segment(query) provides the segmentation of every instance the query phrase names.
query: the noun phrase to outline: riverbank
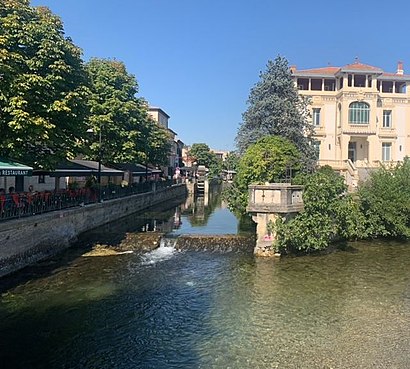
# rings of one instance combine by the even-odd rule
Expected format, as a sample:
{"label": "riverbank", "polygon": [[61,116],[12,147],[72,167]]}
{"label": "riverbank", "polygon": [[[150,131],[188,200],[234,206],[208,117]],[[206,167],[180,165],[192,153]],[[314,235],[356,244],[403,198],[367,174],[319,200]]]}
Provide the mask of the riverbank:
{"label": "riverbank", "polygon": [[186,196],[186,186],[181,184],[155,191],[112,200],[102,203],[92,204],[78,208],[66,209],[26,218],[8,221],[0,224],[0,277],[7,275],[35,262],[51,256],[65,249],[75,242],[79,235],[90,230],[108,223],[117,221],[126,216],[162,203]]}

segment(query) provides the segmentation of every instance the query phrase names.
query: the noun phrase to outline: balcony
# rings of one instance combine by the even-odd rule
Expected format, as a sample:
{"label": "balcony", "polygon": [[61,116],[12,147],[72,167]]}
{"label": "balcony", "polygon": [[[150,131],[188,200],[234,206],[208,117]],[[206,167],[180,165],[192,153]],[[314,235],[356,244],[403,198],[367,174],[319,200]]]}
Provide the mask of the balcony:
{"label": "balcony", "polygon": [[376,133],[376,129],[374,129],[371,125],[367,124],[350,124],[347,126],[343,126],[341,130],[342,135],[343,134],[359,136],[364,136],[375,135]]}

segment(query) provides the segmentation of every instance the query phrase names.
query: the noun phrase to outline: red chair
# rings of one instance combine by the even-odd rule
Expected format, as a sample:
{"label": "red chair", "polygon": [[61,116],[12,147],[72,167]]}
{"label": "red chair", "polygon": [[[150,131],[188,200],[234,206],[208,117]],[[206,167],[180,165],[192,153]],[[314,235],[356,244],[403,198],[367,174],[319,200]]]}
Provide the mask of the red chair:
{"label": "red chair", "polygon": [[3,212],[4,210],[5,205],[6,201],[6,199],[5,195],[0,195],[0,211]]}
{"label": "red chair", "polygon": [[19,194],[11,194],[12,199],[14,203],[17,207],[20,207],[20,198]]}

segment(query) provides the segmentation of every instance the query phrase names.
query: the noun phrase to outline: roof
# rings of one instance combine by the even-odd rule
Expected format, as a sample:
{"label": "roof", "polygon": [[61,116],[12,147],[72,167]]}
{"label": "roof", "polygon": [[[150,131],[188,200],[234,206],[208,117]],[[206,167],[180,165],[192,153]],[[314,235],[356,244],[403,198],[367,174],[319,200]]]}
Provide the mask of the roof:
{"label": "roof", "polygon": [[32,174],[33,168],[13,160],[2,158],[0,158],[0,176],[31,176]]}
{"label": "roof", "polygon": [[381,77],[392,78],[404,79],[406,80],[410,79],[410,75],[405,75],[401,74],[384,72],[381,68],[367,64],[356,61],[356,62],[340,67],[335,67],[331,66],[309,69],[298,70],[293,66],[291,67],[291,71],[294,76],[301,77],[335,77],[340,73],[355,73],[360,72],[368,74],[375,74]]}
{"label": "roof", "polygon": [[176,136],[178,134],[176,132],[169,128],[166,129],[172,134]]}
{"label": "roof", "polygon": [[380,68],[373,66],[365,64],[358,62],[354,62],[356,63],[349,64],[340,68],[340,71],[344,72],[345,71],[363,71],[370,72],[383,73],[383,70]]}
{"label": "roof", "polygon": [[170,118],[170,117],[163,109],[159,107],[149,106],[148,111],[156,111],[162,113],[164,115],[168,118]]}
{"label": "roof", "polygon": [[143,176],[147,174],[149,175],[157,173],[161,173],[161,170],[153,169],[145,166],[141,164],[129,163],[119,163],[111,165],[115,168],[123,171],[127,171],[131,172],[133,176]]}
{"label": "roof", "polygon": [[[97,175],[98,173],[99,164],[97,161],[79,160],[67,160],[59,164],[58,164],[54,170],[50,172],[50,177],[75,177]],[[102,165],[101,166],[101,176],[123,176],[123,171],[115,169]]]}
{"label": "roof", "polygon": [[340,69],[340,67],[325,67],[321,68],[310,69],[300,70],[294,70],[293,74],[298,75],[303,74],[310,75],[314,74],[315,75],[323,75],[334,76]]}

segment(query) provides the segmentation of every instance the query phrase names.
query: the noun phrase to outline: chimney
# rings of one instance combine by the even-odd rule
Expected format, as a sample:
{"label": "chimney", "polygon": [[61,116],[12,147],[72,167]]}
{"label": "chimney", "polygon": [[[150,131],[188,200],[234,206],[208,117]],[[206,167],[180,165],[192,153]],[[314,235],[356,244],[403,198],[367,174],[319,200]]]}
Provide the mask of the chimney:
{"label": "chimney", "polygon": [[399,75],[403,75],[404,73],[403,66],[403,62],[399,61],[398,62],[397,66],[397,70],[396,74]]}
{"label": "chimney", "polygon": [[295,72],[297,68],[296,69],[296,65],[291,65],[290,68],[290,73],[293,74],[295,73],[293,72]]}

